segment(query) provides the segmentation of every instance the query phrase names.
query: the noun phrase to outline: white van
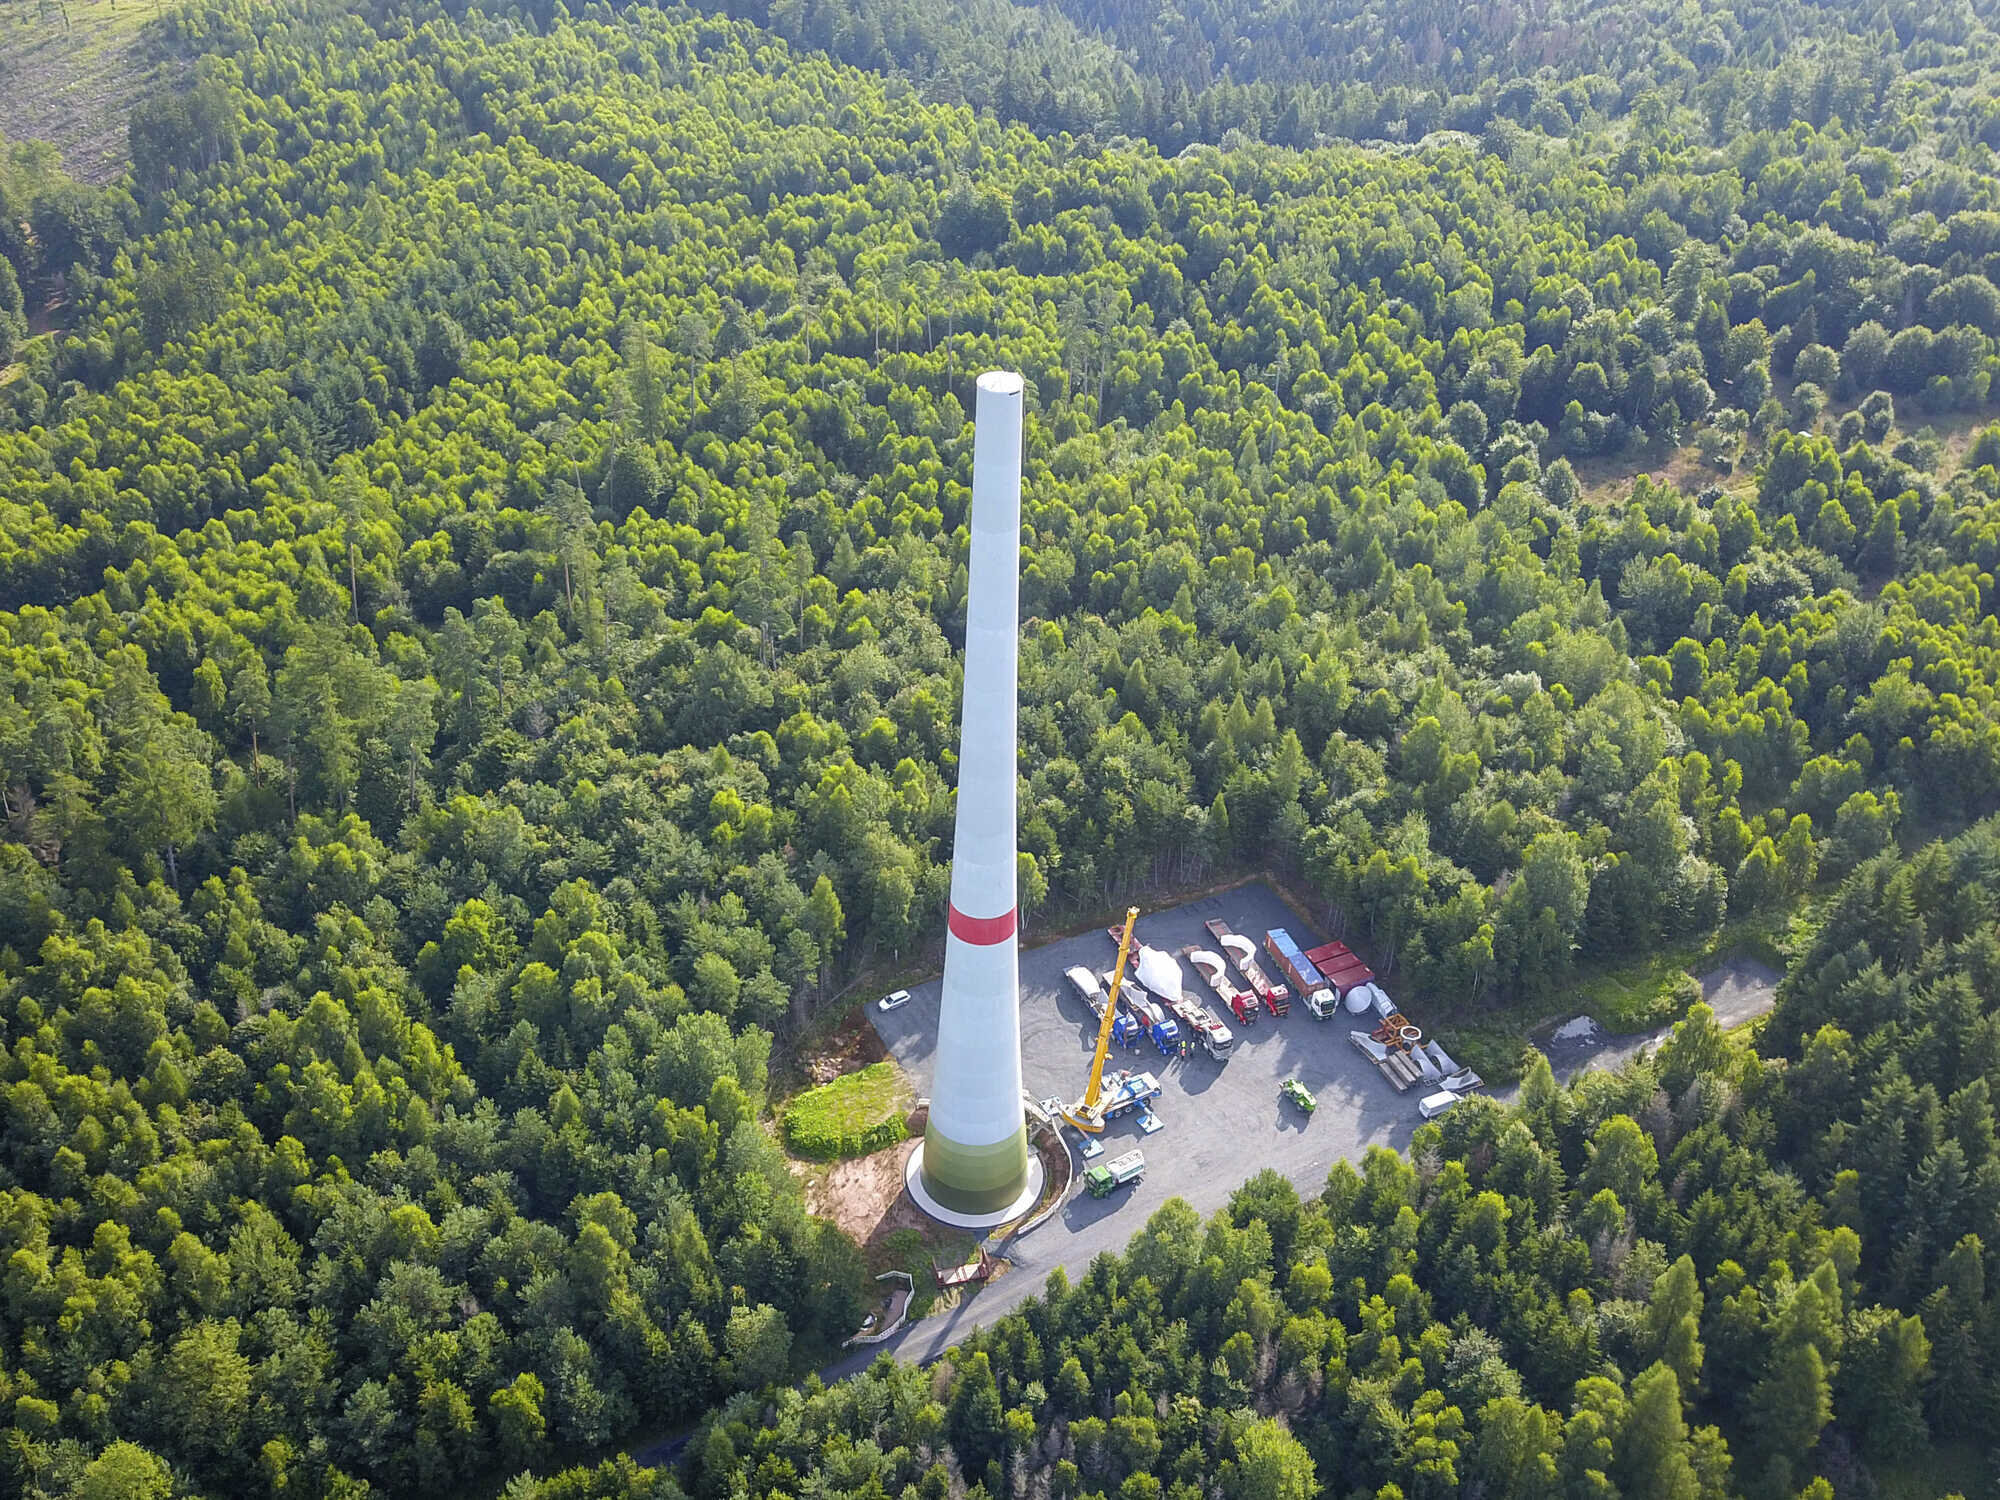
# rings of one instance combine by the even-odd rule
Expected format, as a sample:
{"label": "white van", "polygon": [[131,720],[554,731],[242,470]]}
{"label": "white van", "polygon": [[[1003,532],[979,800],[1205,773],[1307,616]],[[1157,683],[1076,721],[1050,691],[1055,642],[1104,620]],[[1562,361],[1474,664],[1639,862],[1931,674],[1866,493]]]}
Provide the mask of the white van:
{"label": "white van", "polygon": [[1419,1112],[1425,1120],[1435,1119],[1461,1101],[1461,1096],[1448,1090],[1441,1090],[1422,1099],[1419,1104]]}

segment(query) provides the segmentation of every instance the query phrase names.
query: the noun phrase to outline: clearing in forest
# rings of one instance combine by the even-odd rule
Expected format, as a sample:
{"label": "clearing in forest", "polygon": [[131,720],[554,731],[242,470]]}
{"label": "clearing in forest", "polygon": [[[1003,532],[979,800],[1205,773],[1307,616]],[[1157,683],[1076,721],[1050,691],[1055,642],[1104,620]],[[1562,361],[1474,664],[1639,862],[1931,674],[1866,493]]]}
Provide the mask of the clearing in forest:
{"label": "clearing in forest", "polygon": [[161,67],[144,27],[164,12],[154,0],[0,0],[0,136],[9,141],[44,140],[56,145],[66,171],[82,181],[98,185],[117,177],[129,160],[127,119],[130,109],[151,87]]}
{"label": "clearing in forest", "polygon": [[[931,1269],[963,1262],[972,1251],[974,1237],[931,1221],[915,1207],[903,1190],[905,1162],[923,1128],[927,1111],[911,1107],[914,1091],[907,1076],[890,1057],[870,1019],[871,1001],[854,1005],[828,1030],[816,1036],[796,1064],[799,1073],[813,1085],[778,1107],[781,1135],[794,1152],[789,1165],[804,1185],[808,1207],[817,1216],[833,1221],[862,1247],[869,1274],[895,1269],[910,1272],[915,1283],[911,1317],[922,1317],[939,1299]],[[901,1128],[893,1142],[836,1160],[806,1161],[790,1139],[793,1112],[802,1108],[812,1121],[882,1119],[891,1107]]]}

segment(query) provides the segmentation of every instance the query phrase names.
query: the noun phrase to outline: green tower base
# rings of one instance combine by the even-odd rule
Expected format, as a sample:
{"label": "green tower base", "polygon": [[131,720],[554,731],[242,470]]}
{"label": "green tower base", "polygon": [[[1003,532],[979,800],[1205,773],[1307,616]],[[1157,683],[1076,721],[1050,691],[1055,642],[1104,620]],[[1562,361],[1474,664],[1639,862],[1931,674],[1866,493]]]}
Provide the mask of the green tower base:
{"label": "green tower base", "polygon": [[924,1188],[940,1205],[960,1214],[981,1215],[996,1212],[1013,1203],[1026,1190],[1029,1174],[1029,1156],[1025,1122],[1008,1138],[988,1145],[970,1146],[948,1140],[933,1125],[926,1127],[922,1173]]}

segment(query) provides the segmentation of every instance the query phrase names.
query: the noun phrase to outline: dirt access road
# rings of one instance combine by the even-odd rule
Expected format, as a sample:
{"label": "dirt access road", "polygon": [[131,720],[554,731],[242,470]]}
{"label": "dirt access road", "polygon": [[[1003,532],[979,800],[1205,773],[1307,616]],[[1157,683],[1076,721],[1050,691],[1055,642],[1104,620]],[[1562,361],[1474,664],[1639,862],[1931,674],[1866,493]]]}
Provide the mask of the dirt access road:
{"label": "dirt access road", "polygon": [[[1755,959],[1737,958],[1724,963],[1700,978],[1704,1000],[1714,1010],[1718,1024],[1727,1031],[1771,1012],[1781,974]],[[1589,1039],[1573,1042],[1544,1037],[1541,1044],[1558,1079],[1567,1081],[1590,1069],[1614,1070],[1664,1040],[1673,1030],[1671,1025],[1654,1031],[1617,1037],[1599,1031]],[[1518,1093],[1518,1086],[1497,1096],[1511,1103]]]}
{"label": "dirt access road", "polygon": [[1727,962],[1701,979],[1704,998],[1714,1011],[1718,1022],[1725,1029],[1731,1029],[1768,1013],[1773,1007],[1777,987],[1783,976],[1768,966],[1754,959],[1738,958]]}

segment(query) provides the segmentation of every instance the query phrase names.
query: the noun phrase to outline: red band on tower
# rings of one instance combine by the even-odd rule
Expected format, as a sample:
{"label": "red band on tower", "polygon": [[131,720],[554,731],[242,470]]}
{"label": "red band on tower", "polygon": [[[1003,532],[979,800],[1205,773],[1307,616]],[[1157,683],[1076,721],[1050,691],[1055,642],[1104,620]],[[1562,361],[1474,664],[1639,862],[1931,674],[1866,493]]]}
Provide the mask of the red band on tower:
{"label": "red band on tower", "polygon": [[966,943],[981,946],[991,946],[1011,939],[1016,933],[1016,911],[1011,909],[1002,915],[991,918],[975,918],[967,916],[954,907],[948,907],[948,926],[950,933]]}

